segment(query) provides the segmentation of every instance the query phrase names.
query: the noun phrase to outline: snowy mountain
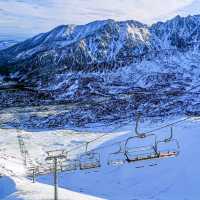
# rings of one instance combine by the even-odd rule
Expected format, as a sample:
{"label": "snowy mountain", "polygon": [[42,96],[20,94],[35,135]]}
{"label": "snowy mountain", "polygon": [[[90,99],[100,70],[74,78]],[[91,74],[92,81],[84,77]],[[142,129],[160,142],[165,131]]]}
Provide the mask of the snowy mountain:
{"label": "snowy mountain", "polygon": [[[63,25],[0,51],[0,186],[0,199],[8,200],[25,199],[40,200],[53,198],[53,179],[52,174],[46,174],[51,164],[46,161],[48,151],[61,150],[66,152],[66,163],[71,163],[70,159],[76,159],[76,171],[59,173],[59,199],[86,200],[92,199],[127,200],[167,200],[171,199],[182,200],[197,200],[200,195],[198,187],[200,183],[199,174],[199,162],[198,158],[200,151],[198,147],[200,140],[199,133],[200,129],[199,118],[189,118],[184,115],[200,116],[200,68],[200,16],[194,16],[182,17],[178,16],[166,22],[159,22],[150,26],[134,21],[117,22],[113,20],[98,21],[79,26],[73,25]],[[81,155],[89,155],[88,151],[100,156],[101,167],[89,170],[81,170]],[[164,143],[164,154],[177,151],[177,157],[149,159],[152,155],[152,150],[160,152],[159,144]],[[127,149],[140,156],[145,154],[151,156],[146,160],[129,163],[124,155]],[[139,131],[147,133],[147,137],[135,138],[134,128],[135,118],[138,112],[141,116]],[[33,165],[46,175],[36,176],[36,182],[32,183],[28,176]],[[123,165],[112,166],[108,164],[112,155],[124,160]],[[154,141],[148,141],[152,134],[156,137]],[[170,129],[173,125],[173,138],[170,137]],[[130,149],[127,142],[132,141],[132,145]],[[171,145],[175,140],[176,146]]]}
{"label": "snowy mountain", "polygon": [[[164,23],[159,22],[149,27],[136,21],[131,21],[117,22],[113,20],[97,21],[84,25],[79,26],[71,25],[64,25],[56,28],[47,33],[40,34],[17,45],[1,52],[1,65],[17,65],[15,64],[30,59],[29,64],[33,65],[36,61],[42,67],[50,63],[58,66],[56,67],[65,65],[68,69],[75,70],[85,69],[90,70],[94,70],[98,68],[105,68],[104,64],[110,64],[111,68],[132,63],[144,58],[143,56],[152,52],[153,51],[159,51],[173,49],[183,51],[187,51],[195,47],[199,47],[198,41],[200,36],[199,27],[200,16],[189,16],[185,18],[178,16],[173,19]],[[96,67],[90,65],[102,65]]]}
{"label": "snowy mountain", "polygon": [[5,51],[1,52],[1,65],[14,65],[19,62],[29,59],[29,63],[32,65],[37,61],[41,67],[51,63],[57,66],[61,66],[65,65],[68,69],[75,70],[85,69],[92,70],[92,65],[101,64],[113,64],[113,62],[121,63],[128,62],[124,60],[128,55],[130,57],[140,55],[150,45],[148,39],[148,31],[147,26],[135,21],[117,22],[110,20],[105,21],[98,21],[82,26],[60,26],[49,32],[44,34],[41,34]]}
{"label": "snowy mountain", "polygon": [[18,41],[10,40],[3,40],[1,41],[0,42],[0,50],[3,50],[12,46],[16,44],[17,42]]}
{"label": "snowy mountain", "polygon": [[181,50],[187,50],[191,48],[196,46],[199,47],[200,31],[200,15],[195,15],[197,16],[189,16],[184,18],[179,16],[175,17],[175,18],[164,23],[160,22],[153,25],[152,25],[151,29],[152,33],[154,33],[159,41],[160,41],[161,48],[165,49],[169,49],[174,48]]}
{"label": "snowy mountain", "polygon": [[[101,121],[114,121],[122,118],[125,119],[132,117],[137,110],[141,107],[145,107],[147,115],[164,116],[174,114],[196,114],[200,113],[198,88],[189,94],[183,93],[199,82],[200,73],[199,66],[200,45],[199,41],[200,37],[200,15],[193,16],[183,17],[178,16],[166,22],[158,22],[150,27],[137,21],[130,21],[118,22],[113,20],[97,21],[84,25],[62,25],[46,33],[40,34],[23,42],[17,44],[0,52],[0,70],[4,84],[9,81],[16,81],[16,87],[14,91],[10,92],[2,92],[0,98],[1,106],[38,105],[46,104],[44,105],[65,103],[72,103],[77,105],[65,112],[57,113],[48,117],[31,117],[26,121],[37,126],[43,126],[62,127],[68,125],[82,126],[87,123]],[[142,91],[152,93],[158,92],[164,94],[151,94],[147,95],[135,94],[138,91]],[[22,91],[22,84],[24,87]]]}

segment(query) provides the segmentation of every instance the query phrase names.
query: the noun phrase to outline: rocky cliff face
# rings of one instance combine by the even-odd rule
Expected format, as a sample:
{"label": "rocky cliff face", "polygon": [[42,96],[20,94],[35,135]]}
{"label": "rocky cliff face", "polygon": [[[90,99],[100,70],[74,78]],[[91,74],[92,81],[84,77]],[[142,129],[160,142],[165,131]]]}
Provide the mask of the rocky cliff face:
{"label": "rocky cliff face", "polygon": [[[142,109],[145,115],[151,115],[164,116],[174,114],[194,113],[198,114],[200,110],[198,107],[199,103],[198,88],[186,94],[184,92],[194,85],[198,83],[200,75],[200,71],[199,67],[200,61],[199,57],[200,53],[200,16],[189,16],[184,18],[177,16],[171,20],[164,22],[159,22],[149,27],[137,21],[131,21],[117,22],[113,20],[97,21],[83,26],[67,25],[60,26],[47,33],[38,35],[14,46],[0,51],[0,71],[3,78],[3,82],[14,81],[34,90],[21,92],[27,94],[20,103],[23,105],[69,103],[79,105],[72,108],[72,110],[49,117],[36,120],[37,124],[43,121],[42,126],[49,126],[49,120],[55,121],[55,128],[58,124],[58,121],[62,120],[61,127],[67,124],[83,125],[91,122],[95,122],[103,120],[112,121],[122,118],[126,120],[133,115],[138,109]],[[20,105],[18,101],[15,101],[20,92],[15,90],[11,92],[5,91],[1,93],[1,102],[3,107],[8,94],[11,96],[12,102],[5,105]],[[73,122],[68,122],[70,117]]]}

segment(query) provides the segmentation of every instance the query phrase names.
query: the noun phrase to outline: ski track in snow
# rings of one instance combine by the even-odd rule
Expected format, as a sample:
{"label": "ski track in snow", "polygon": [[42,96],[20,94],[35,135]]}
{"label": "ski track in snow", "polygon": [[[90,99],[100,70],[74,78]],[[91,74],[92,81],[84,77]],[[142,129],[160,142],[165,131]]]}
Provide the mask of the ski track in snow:
{"label": "ski track in snow", "polygon": [[[102,163],[101,168],[83,171],[78,170],[72,173],[59,173],[59,199],[68,200],[89,200],[98,199],[121,200],[197,200],[200,196],[200,192],[198,188],[200,184],[199,160],[198,159],[200,152],[198,146],[200,142],[199,134],[200,128],[200,122],[195,120],[176,125],[174,129],[174,136],[179,140],[181,148],[181,154],[176,158],[172,158],[141,162],[137,164],[126,164],[115,167],[106,165],[108,154],[118,149],[118,145],[110,146],[109,145],[126,138],[132,134],[133,127],[127,126],[117,130],[91,145],[90,148],[105,146],[108,147],[97,150],[101,153]],[[4,176],[0,181],[0,191],[8,183],[8,179],[14,181],[16,187],[13,187],[13,183],[5,187],[12,186],[10,194],[3,195],[5,191],[0,194],[0,199],[5,200],[14,200],[18,199],[33,200],[40,200],[53,199],[52,175],[49,175],[37,177],[37,181],[34,185],[30,180],[25,177],[25,169],[23,165],[23,160],[20,154],[17,138],[17,133],[24,136],[25,143],[28,148],[29,153],[32,159],[37,161],[44,162],[45,155],[45,151],[52,149],[70,149],[77,145],[79,145],[85,141],[89,141],[105,133],[99,131],[98,136],[95,131],[85,132],[78,132],[67,130],[29,132],[21,130],[7,129],[0,129],[0,171]],[[150,130],[162,124],[143,124],[141,129],[146,130]],[[159,137],[163,137],[169,134],[169,128],[168,128],[155,132]],[[83,152],[84,148],[80,148],[70,156],[74,156],[78,153]],[[153,167],[148,166],[151,164],[158,164]]]}

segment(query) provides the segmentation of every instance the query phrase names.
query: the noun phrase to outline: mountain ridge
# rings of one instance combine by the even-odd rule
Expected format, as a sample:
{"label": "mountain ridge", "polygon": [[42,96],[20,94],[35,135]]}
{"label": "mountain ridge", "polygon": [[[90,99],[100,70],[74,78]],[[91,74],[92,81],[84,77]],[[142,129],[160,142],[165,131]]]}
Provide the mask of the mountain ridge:
{"label": "mountain ridge", "polygon": [[0,40],[0,51],[8,48],[18,43],[17,41],[13,40]]}
{"label": "mountain ridge", "polygon": [[[83,59],[85,59],[87,63],[81,63],[76,61],[78,65],[86,65],[91,63],[100,63],[104,61],[109,57],[108,61],[117,60],[117,58],[122,57],[121,61],[127,57],[134,57],[140,56],[153,50],[160,50],[174,48],[179,49],[183,49],[195,43],[200,37],[199,25],[193,21],[200,18],[200,15],[190,16],[183,18],[179,16],[165,22],[159,22],[149,27],[146,25],[136,21],[131,20],[122,22],[117,22],[113,20],[107,20],[91,22],[85,25],[61,25],[46,33],[39,34],[34,37],[29,39],[10,48],[0,51],[0,59],[1,57],[0,67],[12,64],[22,60],[31,58],[31,57],[44,52],[51,54],[52,50],[54,55],[50,56],[53,60],[65,62],[69,64],[68,58],[61,59],[68,53],[69,55],[71,51],[74,56],[78,50],[78,53],[82,52]],[[172,29],[174,29],[173,24],[180,22],[188,24],[193,24],[188,28],[189,32],[185,30],[185,27],[181,27],[182,33]],[[194,32],[190,31],[193,26],[197,29]],[[188,37],[183,38],[185,32],[189,34]],[[168,34],[163,30],[166,25]],[[196,38],[192,40],[189,36],[195,36]],[[187,40],[191,40],[190,44]],[[119,55],[121,54],[129,54],[127,55]]]}
{"label": "mountain ridge", "polygon": [[[63,127],[70,124],[76,126],[83,126],[88,123],[95,122],[111,122],[122,119],[126,120],[134,117],[138,109],[143,111],[144,117],[153,116],[164,117],[173,115],[200,114],[199,92],[198,88],[189,94],[185,92],[199,82],[200,74],[200,22],[200,15],[194,16],[183,17],[178,16],[164,23],[160,22],[154,24],[150,27],[137,21],[133,21],[117,22],[113,20],[92,22],[86,25],[76,26],[60,26],[46,33],[38,35],[32,38],[0,52],[0,71],[2,82],[14,81],[21,86],[24,85],[24,90],[16,90],[17,86],[12,91],[1,92],[0,97],[1,107],[31,105],[74,104],[69,110],[50,115],[49,117],[33,116],[27,120],[21,119],[26,126],[41,127],[55,127],[59,126]],[[25,88],[33,88],[26,92]],[[154,93],[158,90],[158,94]]]}

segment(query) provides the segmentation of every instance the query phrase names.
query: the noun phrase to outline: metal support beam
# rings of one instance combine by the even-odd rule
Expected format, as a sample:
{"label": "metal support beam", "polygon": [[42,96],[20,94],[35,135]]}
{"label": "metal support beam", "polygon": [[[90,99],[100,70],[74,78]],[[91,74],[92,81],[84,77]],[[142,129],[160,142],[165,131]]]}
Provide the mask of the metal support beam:
{"label": "metal support beam", "polygon": [[62,151],[56,150],[55,151],[51,151],[47,152],[48,155],[46,159],[44,160],[49,161],[53,161],[54,167],[54,200],[58,200],[58,173],[57,175],[58,168],[57,170],[58,166],[58,160],[60,161],[66,159],[66,154],[65,156],[63,149]]}
{"label": "metal support beam", "polygon": [[35,172],[36,174],[35,169],[33,169],[33,173],[32,180],[34,184],[35,182]]}
{"label": "metal support beam", "polygon": [[57,166],[57,158],[54,158],[54,200],[58,200],[58,181]]}

